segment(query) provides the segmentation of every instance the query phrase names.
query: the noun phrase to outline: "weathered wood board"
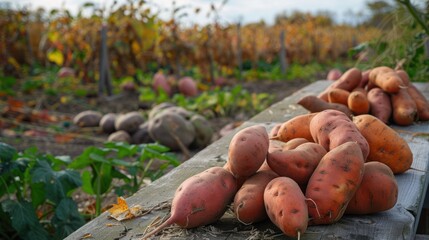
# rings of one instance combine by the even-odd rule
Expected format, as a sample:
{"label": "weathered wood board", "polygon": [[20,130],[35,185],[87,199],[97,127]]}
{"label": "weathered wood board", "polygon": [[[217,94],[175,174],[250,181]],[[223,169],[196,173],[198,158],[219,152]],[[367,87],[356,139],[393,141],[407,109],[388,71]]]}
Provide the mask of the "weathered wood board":
{"label": "weathered wood board", "polygon": [[[310,226],[301,239],[409,239],[414,239],[429,180],[429,176],[425,172],[429,170],[428,162],[429,158],[429,122],[403,127],[393,126],[408,142],[412,150],[414,157],[412,169],[403,174],[396,176],[399,188],[398,202],[393,209],[376,214],[359,216],[349,215],[345,216],[337,223],[331,225],[317,226]],[[138,204],[148,209],[170,202],[177,187],[187,178],[212,166],[222,166],[227,160],[227,154],[229,142],[236,131],[212,144],[184,163],[153,183],[143,188],[135,194],[126,200],[130,206]],[[259,224],[245,225],[239,223],[229,211],[219,221],[212,225],[188,230],[172,227],[167,229],[152,239],[288,239],[272,224],[268,221]],[[109,218],[107,213],[103,214],[71,234],[66,239],[80,239],[86,234],[91,234],[92,239],[141,239],[147,227],[158,217],[164,218],[169,213],[169,206],[153,210],[148,214],[134,219],[119,223],[115,220]],[[312,94],[316,95],[328,86],[329,82],[322,80],[311,84],[267,109],[243,124],[239,129],[256,124],[264,124],[269,130],[278,123],[283,122],[299,114],[308,113],[305,109],[296,104],[301,97]],[[421,91],[429,98],[429,84],[416,84]]]}

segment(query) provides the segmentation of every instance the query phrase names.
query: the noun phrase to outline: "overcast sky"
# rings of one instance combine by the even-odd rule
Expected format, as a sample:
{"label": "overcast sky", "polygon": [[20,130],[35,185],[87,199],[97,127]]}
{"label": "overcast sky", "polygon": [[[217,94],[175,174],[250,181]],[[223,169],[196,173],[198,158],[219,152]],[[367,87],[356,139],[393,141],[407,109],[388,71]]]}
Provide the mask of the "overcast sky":
{"label": "overcast sky", "polygon": [[[357,20],[350,13],[365,12],[366,2],[371,0],[228,0],[225,6],[219,11],[220,15],[220,21],[227,23],[233,23],[240,20],[245,23],[263,20],[269,24],[273,22],[276,14],[283,12],[290,13],[295,10],[314,13],[321,11],[328,11],[332,13],[334,18],[340,22],[346,22],[350,23]],[[43,7],[47,9],[66,7],[74,14],[82,3],[91,2],[105,6],[110,6],[114,0],[15,0],[2,0],[11,2],[14,7],[17,6],[21,7],[26,6],[32,8]],[[211,20],[206,17],[211,5],[219,6],[224,0],[176,0],[177,5],[182,6],[189,6],[186,8],[189,13],[188,17],[182,19],[182,21],[192,23],[205,23]],[[171,9],[173,0],[148,0],[147,6],[156,11],[161,11],[161,17],[169,16],[167,9]],[[200,8],[201,12],[197,15],[191,14],[195,8]],[[117,0],[119,4],[127,2],[127,0]],[[392,3],[393,0],[386,0]]]}

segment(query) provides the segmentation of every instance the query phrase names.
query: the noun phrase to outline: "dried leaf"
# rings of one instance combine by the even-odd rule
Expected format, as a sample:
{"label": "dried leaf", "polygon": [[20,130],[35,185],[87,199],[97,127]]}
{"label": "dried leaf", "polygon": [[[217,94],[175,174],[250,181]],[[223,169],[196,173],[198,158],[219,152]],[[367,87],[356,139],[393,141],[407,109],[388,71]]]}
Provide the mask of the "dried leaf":
{"label": "dried leaf", "polygon": [[78,239],[82,240],[80,239],[85,239],[94,238],[91,233],[87,233],[85,234]]}
{"label": "dried leaf", "polygon": [[108,210],[110,214],[110,218],[111,217],[118,221],[121,221],[133,218],[139,216],[143,213],[143,209],[140,205],[136,205],[129,208],[124,198],[118,196],[117,200],[118,204],[113,204],[113,207]]}

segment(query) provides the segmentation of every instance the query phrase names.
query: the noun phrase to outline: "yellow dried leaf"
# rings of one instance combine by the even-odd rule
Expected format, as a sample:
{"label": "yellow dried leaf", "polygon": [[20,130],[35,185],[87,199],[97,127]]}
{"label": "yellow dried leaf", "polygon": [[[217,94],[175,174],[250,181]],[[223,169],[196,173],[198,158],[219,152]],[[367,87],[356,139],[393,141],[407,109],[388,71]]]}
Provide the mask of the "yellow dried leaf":
{"label": "yellow dried leaf", "polygon": [[85,239],[93,238],[92,234],[91,233],[87,233],[85,234],[79,238],[80,240]]}
{"label": "yellow dried leaf", "polygon": [[138,216],[142,214],[143,210],[143,209],[140,205],[136,205],[129,208],[127,203],[125,199],[121,197],[117,197],[117,204],[113,204],[113,207],[108,210],[110,214],[110,218],[111,217],[118,221],[121,221],[133,218]]}

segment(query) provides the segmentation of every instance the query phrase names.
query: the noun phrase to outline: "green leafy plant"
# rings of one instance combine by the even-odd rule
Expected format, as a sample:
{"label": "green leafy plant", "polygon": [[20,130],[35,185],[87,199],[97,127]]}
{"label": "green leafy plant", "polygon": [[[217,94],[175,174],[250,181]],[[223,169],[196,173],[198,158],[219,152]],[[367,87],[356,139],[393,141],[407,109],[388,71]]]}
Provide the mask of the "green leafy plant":
{"label": "green leafy plant", "polygon": [[[104,147],[87,147],[82,154],[75,158],[73,162],[69,165],[70,168],[82,170],[82,189],[87,193],[95,196],[96,202],[96,215],[98,216],[101,212],[102,202],[103,196],[114,189],[118,195],[130,194],[135,192],[142,186],[144,178],[149,178],[153,180],[162,176],[168,167],[174,167],[180,164],[176,157],[170,153],[168,148],[156,143],[150,144],[132,145],[122,142],[106,143]],[[125,182],[116,186],[112,183],[114,179]],[[151,168],[156,161],[162,164],[155,169]]]}
{"label": "green leafy plant", "polygon": [[175,104],[189,110],[197,112],[209,117],[233,116],[237,114],[241,111],[251,115],[253,115],[261,111],[270,105],[272,101],[272,96],[265,93],[250,93],[240,85],[237,85],[230,89],[222,89],[218,87],[212,90],[202,92],[200,95],[194,98],[188,98],[181,94],[175,94],[172,100]]}
{"label": "green leafy plant", "polygon": [[0,145],[0,218],[2,222],[0,229],[0,234],[3,239],[63,239],[85,223],[77,208],[77,204],[72,200],[71,195],[82,184],[79,172],[64,168],[72,160],[68,157],[55,157],[51,155],[38,153],[36,148],[30,148],[22,153],[18,153],[12,146],[2,143]]}

